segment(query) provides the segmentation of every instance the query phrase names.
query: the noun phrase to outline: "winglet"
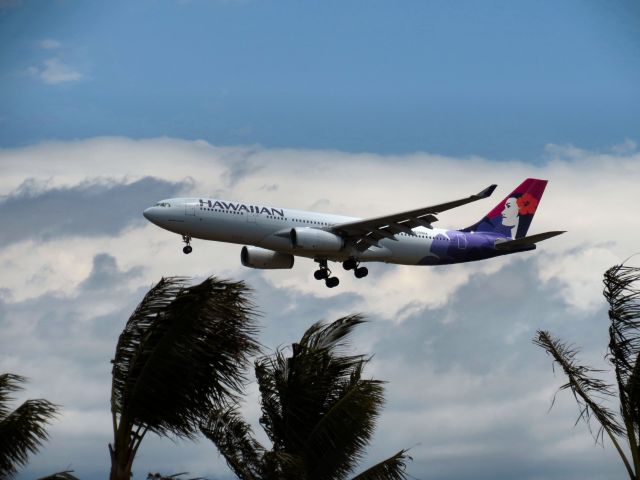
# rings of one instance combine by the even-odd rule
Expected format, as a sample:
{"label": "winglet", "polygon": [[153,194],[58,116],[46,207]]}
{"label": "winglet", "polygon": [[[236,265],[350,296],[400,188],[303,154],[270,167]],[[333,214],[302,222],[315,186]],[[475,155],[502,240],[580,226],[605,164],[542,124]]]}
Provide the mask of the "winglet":
{"label": "winglet", "polygon": [[479,193],[475,195],[475,197],[480,198],[487,198],[492,195],[497,186],[496,184],[493,184],[488,187]]}

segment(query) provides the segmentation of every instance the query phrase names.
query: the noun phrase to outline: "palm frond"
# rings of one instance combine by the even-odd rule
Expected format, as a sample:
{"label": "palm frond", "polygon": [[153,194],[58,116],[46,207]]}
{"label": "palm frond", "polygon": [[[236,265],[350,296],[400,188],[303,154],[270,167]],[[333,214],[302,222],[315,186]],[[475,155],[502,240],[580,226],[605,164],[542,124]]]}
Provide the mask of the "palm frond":
{"label": "palm frond", "polygon": [[362,379],[362,372],[365,362],[360,362],[353,371],[350,379],[337,387],[325,411],[308,436],[305,446],[308,467],[314,478],[342,478],[352,471],[363,456],[373,434],[380,411],[384,402],[384,389],[382,381]]}
{"label": "palm frond", "polygon": [[609,305],[609,316],[611,323],[609,329],[609,358],[614,366],[620,394],[621,410],[626,422],[631,422],[637,429],[640,422],[640,375],[638,361],[640,354],[640,268],[621,265],[616,265],[606,271],[604,277],[604,295]]}
{"label": "palm frond", "polygon": [[294,455],[303,455],[309,435],[318,422],[342,392],[342,388],[363,360],[362,356],[339,355],[335,350],[346,344],[346,337],[356,325],[363,322],[362,317],[356,315],[339,319],[332,324],[325,325],[316,323],[306,331],[299,343],[293,344],[290,358],[286,356],[284,351],[278,350],[274,356],[261,358],[256,361],[256,375],[262,399],[262,409],[261,424],[277,450],[285,450]]}
{"label": "palm frond", "polygon": [[347,339],[356,326],[366,321],[363,316],[358,314],[343,317],[333,322],[326,324],[318,322],[311,326],[303,335],[300,342],[301,346],[319,350],[330,349],[335,352],[340,346],[346,346]]}
{"label": "palm frond", "polygon": [[[58,406],[44,399],[35,399],[26,401],[13,411],[4,414],[0,421],[0,478],[11,478],[16,472],[18,467],[27,464],[29,454],[36,453],[42,444],[48,437],[45,427],[58,413]],[[8,392],[19,390],[19,383],[23,382],[25,378],[15,375],[2,375],[3,391]],[[9,408],[5,407],[3,411],[7,412]],[[5,394],[5,400],[10,398]]]}
{"label": "palm frond", "polygon": [[74,470],[68,470],[66,471],[59,472],[37,479],[38,480],[79,480],[79,478],[74,475],[73,474]]}
{"label": "palm frond", "polygon": [[213,442],[224,457],[228,465],[241,480],[258,480],[264,478],[264,469],[261,463],[265,450],[252,436],[251,426],[243,420],[236,406],[230,406],[225,409],[213,411],[205,424],[201,426],[202,433]]}
{"label": "palm frond", "polygon": [[[260,389],[262,414],[260,422],[272,443],[272,450],[266,451],[251,438],[249,426],[239,416],[235,407],[215,413],[203,431],[218,447],[233,470],[241,479],[280,480],[342,480],[355,468],[371,438],[383,401],[383,381],[362,379],[364,368],[368,360],[363,355],[351,355],[344,351],[350,334],[356,326],[364,321],[360,315],[352,315],[338,320],[330,324],[316,323],[306,331],[299,342],[292,345],[291,349],[279,349],[272,355],[258,358],[255,363],[256,378]],[[404,450],[362,474],[365,479],[405,479],[404,470],[407,458]]]}
{"label": "palm frond", "polygon": [[580,411],[578,421],[582,418],[591,430],[591,419],[595,418],[599,426],[594,436],[597,440],[602,439],[603,429],[610,434],[623,435],[625,431],[613,412],[599,403],[604,398],[614,396],[612,386],[599,379],[595,378],[590,374],[599,372],[599,370],[578,364],[575,358],[578,350],[563,341],[552,338],[548,331],[538,331],[534,343],[544,349],[563,370],[568,379],[567,383],[561,386],[560,390],[570,389],[579,406]]}
{"label": "palm frond", "polygon": [[[182,476],[188,474],[188,472],[182,472],[176,474],[168,475],[164,475],[160,473],[148,473],[147,480],[172,480],[177,479]],[[204,477],[193,477],[188,479],[179,479],[182,480],[204,480]]]}
{"label": "palm frond", "polygon": [[0,374],[0,419],[4,418],[5,416],[9,414],[11,410],[8,403],[13,400],[12,393],[23,389],[21,384],[26,382],[26,378],[19,375],[8,373]]}
{"label": "palm frond", "polygon": [[129,320],[118,342],[113,369],[112,410],[160,435],[170,433],[177,436],[194,437],[202,418],[206,417],[213,404],[221,404],[241,391],[245,378],[243,369],[251,355],[257,352],[259,347],[254,338],[256,330],[253,307],[247,298],[248,288],[241,282],[229,282],[212,277],[198,285],[187,287],[181,278],[162,279],[145,297]]}
{"label": "palm frond", "polygon": [[122,412],[132,389],[132,381],[143,367],[145,357],[149,349],[144,345],[148,342],[149,332],[154,324],[158,323],[164,311],[174,300],[183,287],[183,279],[179,277],[171,278],[162,278],[145,296],[129,319],[119,338],[114,359],[112,361],[112,411]]}
{"label": "palm frond", "polygon": [[410,477],[406,472],[407,460],[412,461],[411,457],[407,455],[407,450],[403,449],[387,459],[371,467],[353,478],[352,480],[403,480]]}

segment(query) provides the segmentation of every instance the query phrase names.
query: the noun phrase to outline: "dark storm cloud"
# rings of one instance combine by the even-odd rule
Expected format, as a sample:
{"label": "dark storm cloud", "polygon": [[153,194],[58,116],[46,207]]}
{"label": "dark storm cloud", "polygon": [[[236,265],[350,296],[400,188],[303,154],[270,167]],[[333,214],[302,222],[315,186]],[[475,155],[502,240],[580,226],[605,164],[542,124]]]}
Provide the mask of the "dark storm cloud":
{"label": "dark storm cloud", "polygon": [[80,288],[83,291],[88,291],[109,288],[131,278],[138,276],[142,271],[143,267],[136,267],[125,272],[119,270],[114,257],[105,253],[94,255],[93,261],[93,265],[91,273],[88,278],[81,283]]}
{"label": "dark storm cloud", "polygon": [[332,296],[330,301],[316,297],[312,294],[297,292],[287,289],[277,289],[267,282],[262,274],[254,270],[249,270],[244,277],[252,290],[252,297],[262,317],[261,343],[265,346],[267,351],[290,344],[299,340],[306,329],[316,322],[321,321],[329,322],[337,319],[339,315],[334,312],[341,312],[346,310],[350,313],[359,313],[349,307],[355,304],[362,298],[354,293],[342,293]]}
{"label": "dark storm cloud", "polygon": [[[553,282],[542,284],[538,278],[534,258],[523,260],[517,259],[504,267],[498,273],[474,275],[460,288],[448,303],[441,308],[427,309],[413,315],[399,325],[389,326],[382,324],[390,332],[380,332],[380,339],[375,348],[378,355],[403,355],[407,361],[417,357],[423,358],[437,369],[445,369],[455,364],[476,373],[482,374],[503,363],[520,369],[520,363],[513,363],[516,358],[523,364],[544,357],[532,344],[531,340],[537,329],[546,329],[585,347],[597,347],[598,342],[603,343],[607,334],[607,316],[603,302],[602,308],[594,312],[573,312],[567,309]],[[599,331],[601,335],[600,339],[593,333]],[[395,342],[389,342],[389,338],[394,338]]]}
{"label": "dark storm cloud", "polygon": [[46,189],[39,188],[34,180],[27,180],[16,190],[0,201],[0,217],[2,221],[0,232],[0,245],[6,245],[28,239],[43,241],[69,236],[93,236],[117,234],[127,227],[136,224],[142,225],[145,221],[142,215],[143,210],[161,199],[174,196],[191,187],[191,181],[170,182],[152,177],[146,177],[130,184],[114,181],[88,181],[76,186]]}
{"label": "dark storm cloud", "polygon": [[259,149],[253,148],[237,151],[229,151],[224,153],[220,158],[222,162],[227,168],[224,178],[226,183],[229,187],[235,186],[239,181],[251,174],[254,174],[266,166],[257,164],[254,158],[254,155],[259,152]]}
{"label": "dark storm cloud", "polygon": [[[144,288],[131,291],[126,282],[139,276],[142,271],[142,267],[135,267],[129,270],[120,270],[114,257],[104,253],[94,256],[92,272],[79,286],[74,294],[67,296],[54,292],[47,292],[40,296],[17,302],[3,301],[0,297],[0,331],[13,332],[11,327],[22,326],[29,335],[18,335],[10,342],[8,337],[0,343],[0,350],[3,354],[19,356],[25,354],[32,359],[51,354],[57,357],[81,360],[83,367],[87,367],[88,363],[97,362],[106,365],[108,361],[104,356],[105,351],[110,351],[115,348],[115,343],[111,344],[128,317],[144,294]],[[106,306],[109,313],[98,313]],[[51,351],[52,344],[57,347]],[[89,344],[92,348],[86,349]]]}
{"label": "dark storm cloud", "polygon": [[[401,448],[412,447],[408,473],[419,479],[494,478],[529,480],[544,478],[551,480],[586,478],[603,479],[616,472],[623,473],[610,449],[593,448],[593,455],[585,456],[583,448],[550,454],[548,445],[590,435],[582,428],[573,428],[578,409],[562,410],[560,405],[547,414],[551,399],[533,405],[525,400],[535,392],[555,382],[549,358],[530,342],[536,328],[546,328],[583,346],[585,355],[597,354],[606,342],[606,314],[602,310],[588,314],[570,313],[555,292],[555,286],[539,282],[534,257],[510,263],[496,273],[473,276],[444,307],[425,310],[398,324],[382,318],[375,311],[363,312],[371,321],[355,331],[353,352],[375,355],[365,374],[386,381],[387,403],[380,417],[379,435],[385,438],[364,462],[363,467]],[[71,404],[80,409],[108,410],[110,364],[118,335],[132,311],[151,285],[130,288],[141,273],[141,268],[121,269],[112,255],[101,253],[93,257],[93,270],[72,296],[62,297],[52,294],[14,303],[0,301],[0,331],[9,332],[0,342],[0,356],[17,357],[32,371],[21,372],[33,377],[34,368],[43,372],[40,378],[33,378],[31,387],[43,386],[42,395],[62,404]],[[336,319],[338,312],[355,313],[363,298],[351,292],[324,298],[273,287],[260,272],[247,269],[242,277],[253,290],[252,298],[262,315],[260,339],[266,351],[292,344],[314,321]],[[108,434],[86,438],[84,443],[70,433],[53,438],[47,449],[73,464],[81,478],[99,478],[107,474],[108,466],[104,455]],[[438,416],[452,404],[455,412],[489,405],[499,409],[513,401],[518,419],[508,412],[503,420],[498,412],[482,427],[482,410],[449,421],[453,431],[444,430]],[[152,467],[141,458],[137,469],[162,468],[180,458],[186,467],[192,463],[202,466],[199,450],[191,443],[181,442],[171,445],[167,460]],[[567,429],[542,435],[534,429],[534,422],[562,423]],[[227,478],[225,467],[214,466],[213,458],[208,471],[191,471],[209,478]],[[461,372],[469,375],[460,381],[476,385],[471,396],[468,387],[447,382],[447,376],[454,377]],[[402,429],[413,423],[419,432],[405,436]],[[100,314],[100,302],[117,307]],[[53,387],[71,392],[54,397]],[[70,398],[81,391],[82,398]]]}

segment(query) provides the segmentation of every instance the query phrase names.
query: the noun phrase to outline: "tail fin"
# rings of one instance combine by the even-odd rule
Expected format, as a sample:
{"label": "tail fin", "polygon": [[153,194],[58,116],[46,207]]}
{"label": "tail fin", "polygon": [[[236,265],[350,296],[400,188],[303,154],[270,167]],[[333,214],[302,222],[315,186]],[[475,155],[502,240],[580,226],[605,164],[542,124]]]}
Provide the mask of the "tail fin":
{"label": "tail fin", "polygon": [[482,220],[471,226],[462,230],[465,231],[492,232],[511,239],[517,239],[525,237],[547,184],[547,180],[543,180],[528,178],[489,212]]}

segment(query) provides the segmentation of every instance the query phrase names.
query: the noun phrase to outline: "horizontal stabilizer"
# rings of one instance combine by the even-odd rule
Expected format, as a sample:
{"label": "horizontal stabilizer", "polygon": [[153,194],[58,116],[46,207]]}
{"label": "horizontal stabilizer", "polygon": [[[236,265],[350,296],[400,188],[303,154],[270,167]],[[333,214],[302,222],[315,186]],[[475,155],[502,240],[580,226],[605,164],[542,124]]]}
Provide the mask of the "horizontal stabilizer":
{"label": "horizontal stabilizer", "polygon": [[565,231],[553,231],[529,236],[514,240],[498,239],[495,243],[495,248],[499,250],[515,250],[529,246],[539,242],[559,235],[565,233]]}

